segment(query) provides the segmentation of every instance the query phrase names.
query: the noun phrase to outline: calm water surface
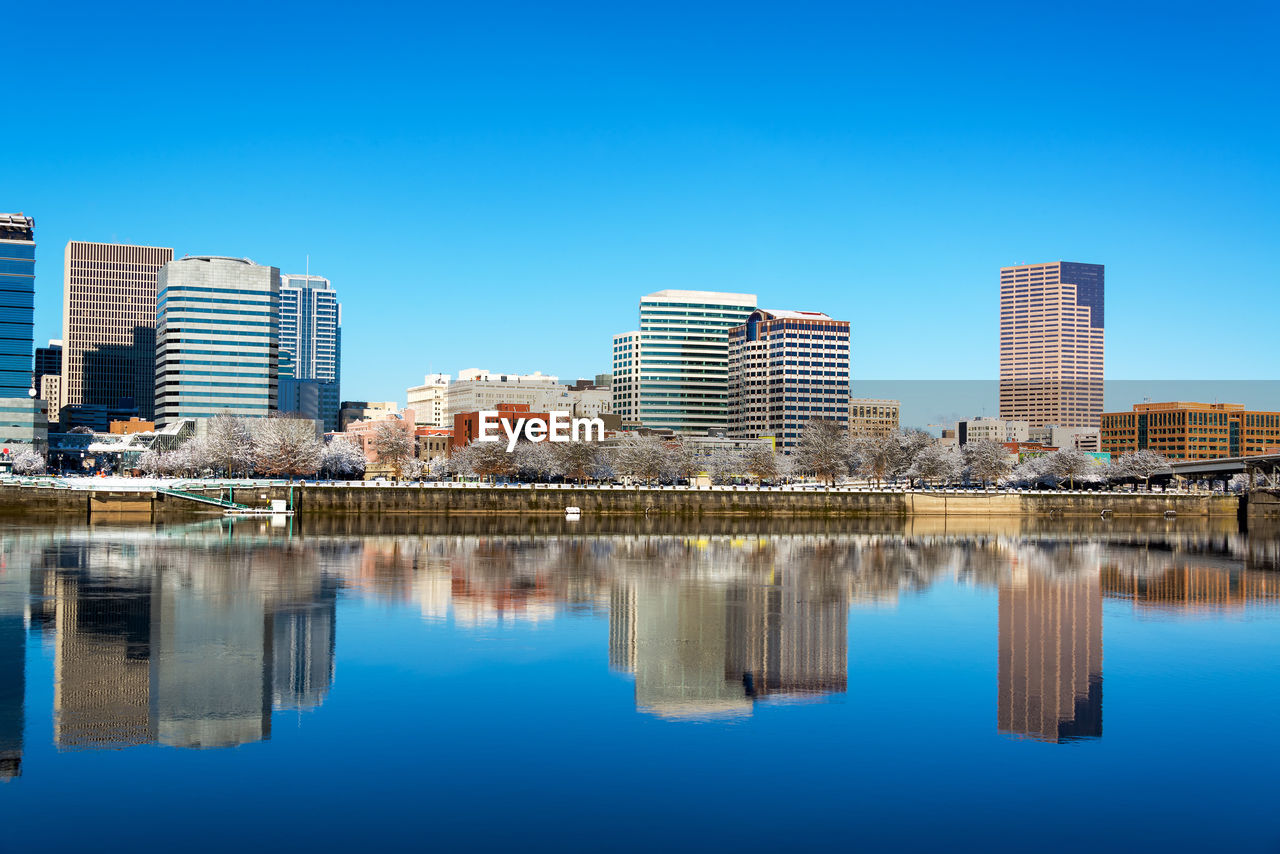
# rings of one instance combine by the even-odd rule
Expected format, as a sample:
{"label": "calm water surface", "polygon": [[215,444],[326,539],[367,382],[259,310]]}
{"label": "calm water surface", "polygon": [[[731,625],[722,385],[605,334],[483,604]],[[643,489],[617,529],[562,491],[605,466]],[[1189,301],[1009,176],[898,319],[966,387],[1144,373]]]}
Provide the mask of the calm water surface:
{"label": "calm water surface", "polygon": [[637,522],[367,519],[277,526],[251,519],[169,527],[0,527],[0,818],[4,850],[185,851],[378,848],[509,850],[707,851],[751,847],[1015,851],[1280,850],[1275,784],[1280,755],[1280,538],[1188,523],[858,523]]}

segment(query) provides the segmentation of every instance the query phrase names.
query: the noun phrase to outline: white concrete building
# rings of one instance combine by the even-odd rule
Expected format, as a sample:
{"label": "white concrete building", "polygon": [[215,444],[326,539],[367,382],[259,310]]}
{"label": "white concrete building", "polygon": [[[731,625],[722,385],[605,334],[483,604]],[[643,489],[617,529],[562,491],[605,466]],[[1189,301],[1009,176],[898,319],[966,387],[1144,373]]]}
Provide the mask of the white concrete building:
{"label": "white concrete building", "polygon": [[969,442],[988,440],[1001,443],[1032,441],[1029,437],[1030,427],[1028,422],[985,417],[957,421],[955,427],[956,440],[961,447]]}
{"label": "white concrete building", "polygon": [[501,374],[479,369],[468,369],[459,372],[458,379],[450,382],[447,389],[446,426],[452,426],[454,414],[496,409],[497,404],[527,404],[533,412],[550,411],[551,405],[564,390],[557,377],[536,372],[528,375]]}
{"label": "white concrete building", "polygon": [[432,373],[425,376],[423,384],[407,389],[407,407],[415,411],[416,425],[443,428],[452,428],[448,407],[450,375],[441,373]]}

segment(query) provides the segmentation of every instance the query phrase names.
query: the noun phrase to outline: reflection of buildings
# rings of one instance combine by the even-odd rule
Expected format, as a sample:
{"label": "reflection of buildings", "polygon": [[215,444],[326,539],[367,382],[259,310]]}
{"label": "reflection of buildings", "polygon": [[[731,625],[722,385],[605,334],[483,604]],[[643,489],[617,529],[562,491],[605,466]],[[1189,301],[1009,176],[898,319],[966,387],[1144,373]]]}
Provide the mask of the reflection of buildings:
{"label": "reflection of buildings", "polygon": [[26,591],[15,584],[18,580],[17,573],[6,572],[0,579],[0,782],[20,776],[23,750],[25,679],[25,644],[26,630],[24,608]]}
{"label": "reflection of buildings", "polygon": [[[231,746],[270,738],[271,708],[310,709],[322,703],[332,681],[337,588],[309,573],[299,585],[271,553],[208,554],[179,548],[181,563],[160,547],[150,553],[91,542],[58,542],[45,548],[40,583],[47,604],[36,609],[32,619],[53,635],[55,652],[54,741],[62,749],[117,748],[146,743],[191,747]],[[248,574],[250,563],[262,571]]]}
{"label": "reflection of buildings", "polygon": [[61,748],[115,748],[153,741],[150,706],[151,672],[152,599],[149,579],[101,580],[79,573],[59,573],[53,578],[55,641],[54,742]]}
{"label": "reflection of buildings", "polygon": [[162,744],[187,747],[214,747],[229,746],[267,739],[270,735],[272,624],[254,591],[217,589],[197,590],[189,580],[163,577],[159,595],[159,624],[155,633],[153,714],[157,740]]}
{"label": "reflection of buildings", "polygon": [[319,601],[280,608],[272,614],[272,702],[275,709],[314,709],[322,703],[332,683],[336,628],[336,587],[326,583],[321,589]]}
{"label": "reflection of buildings", "polygon": [[666,717],[707,717],[750,713],[755,698],[842,693],[847,689],[847,593],[843,590],[806,590],[805,572],[775,571],[765,583],[741,581],[723,584],[694,580],[647,579],[619,584],[610,595],[609,666],[635,675],[635,702],[639,708]]}
{"label": "reflection of buildings", "polygon": [[1228,569],[1179,565],[1158,570],[1149,574],[1133,572],[1118,566],[1109,566],[1103,569],[1101,576],[1102,591],[1109,598],[1129,600],[1137,608],[1163,609],[1192,612],[1239,609],[1252,604],[1275,604],[1280,602],[1280,577],[1273,572]]}
{"label": "reflection of buildings", "polygon": [[1090,571],[1064,575],[1020,571],[999,586],[999,668],[998,731],[1054,742],[1102,736],[1102,623],[1101,596],[1098,576]]}

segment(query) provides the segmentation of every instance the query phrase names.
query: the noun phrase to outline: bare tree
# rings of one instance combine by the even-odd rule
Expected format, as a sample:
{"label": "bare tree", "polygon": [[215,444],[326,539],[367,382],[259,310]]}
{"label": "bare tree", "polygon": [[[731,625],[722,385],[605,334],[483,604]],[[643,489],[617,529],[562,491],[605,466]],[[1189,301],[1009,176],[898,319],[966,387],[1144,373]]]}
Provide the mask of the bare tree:
{"label": "bare tree", "polygon": [[747,472],[761,481],[775,481],[780,478],[781,470],[778,456],[772,448],[761,445],[752,447],[747,451],[743,461],[743,465]]}
{"label": "bare tree", "polygon": [[746,465],[743,454],[735,450],[717,447],[712,450],[710,454],[701,460],[702,466],[714,484],[725,484],[746,473]]}
{"label": "bare tree", "polygon": [[1092,470],[1095,466],[1094,459],[1084,452],[1073,448],[1061,448],[1046,455],[1043,459],[1046,473],[1060,480],[1067,480],[1070,487],[1074,489],[1076,481],[1085,480],[1091,480],[1090,475],[1097,475]]}
{"label": "bare tree", "polygon": [[550,445],[550,450],[556,461],[558,472],[566,478],[581,482],[596,475],[601,464],[601,453],[599,444],[591,442],[560,442]]}
{"label": "bare tree", "polygon": [[878,488],[881,482],[896,474],[902,454],[902,446],[897,434],[882,436],[862,436],[853,440],[851,453],[856,472],[862,476],[874,480]]}
{"label": "bare tree", "polygon": [[427,466],[426,462],[416,457],[410,457],[403,463],[402,473],[405,478],[412,480],[420,480],[426,470]]}
{"label": "bare tree", "polygon": [[612,467],[620,474],[648,482],[660,479],[668,468],[668,451],[663,442],[653,436],[641,436],[626,439],[612,450]]}
{"label": "bare tree", "polygon": [[986,439],[968,442],[963,449],[964,459],[970,478],[981,482],[985,488],[989,483],[998,481],[1010,468],[1009,455],[1004,446],[992,440]]}
{"label": "bare tree", "polygon": [[1149,488],[1151,477],[1158,474],[1166,474],[1172,472],[1169,460],[1157,452],[1147,449],[1141,449],[1120,456],[1112,466],[1113,474],[1122,477],[1142,478],[1145,487]]}
{"label": "bare tree", "polygon": [[518,479],[525,481],[543,481],[556,474],[560,473],[559,460],[552,452],[550,443],[546,441],[531,442],[524,441],[518,443],[512,455],[513,468]]}
{"label": "bare tree", "polygon": [[400,421],[385,421],[377,424],[370,445],[380,464],[390,465],[396,478],[400,478],[404,462],[413,455],[413,439],[407,425]]}
{"label": "bare tree", "polygon": [[833,486],[837,478],[848,474],[852,457],[852,446],[846,428],[837,421],[822,419],[812,419],[804,426],[794,457],[794,464],[799,471],[811,474]]}
{"label": "bare tree", "polygon": [[509,454],[502,442],[489,442],[474,441],[455,451],[452,460],[456,470],[460,473],[490,478],[510,475],[514,469],[513,454]]}

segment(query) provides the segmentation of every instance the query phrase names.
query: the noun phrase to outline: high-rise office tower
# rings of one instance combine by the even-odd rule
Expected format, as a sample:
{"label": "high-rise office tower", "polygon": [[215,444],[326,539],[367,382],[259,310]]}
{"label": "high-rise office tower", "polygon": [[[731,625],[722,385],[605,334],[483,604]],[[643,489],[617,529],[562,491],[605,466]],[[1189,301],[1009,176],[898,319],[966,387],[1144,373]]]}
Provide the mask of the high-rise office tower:
{"label": "high-rise office tower", "polygon": [[1099,573],[1084,571],[1069,575],[1018,569],[1013,577],[999,586],[999,633],[997,727],[1000,732],[1053,742],[1102,737],[1102,615]]}
{"label": "high-rise office tower", "polygon": [[21,214],[0,213],[0,399],[28,399],[32,380],[32,369],[35,258],[34,219]]}
{"label": "high-rise office tower", "polygon": [[640,329],[613,337],[613,409],[624,424],[669,429],[688,434],[704,434],[710,429],[725,429],[728,425],[728,330],[745,322],[756,306],[757,295],[700,291],[662,290],[640,298]]}
{"label": "high-rise office tower", "polygon": [[291,383],[315,383],[320,410],[315,417],[308,411],[301,414],[323,420],[325,431],[337,431],[340,405],[341,309],[330,280],[319,276],[286,274],[281,277],[280,296],[280,351],[291,356],[293,368]]}
{"label": "high-rise office tower", "polygon": [[738,438],[774,437],[777,448],[788,454],[798,443],[805,424],[812,419],[832,420],[847,430],[849,413],[850,322],[838,321],[821,312],[755,310],[743,324],[730,329],[728,337],[728,419],[730,436]]}
{"label": "high-rise office tower", "polygon": [[64,267],[62,407],[70,407],[72,421],[77,407],[133,410],[146,421],[153,418],[156,346],[157,273],[173,256],[173,249],[168,248],[70,241],[66,246]]}
{"label": "high-rise office tower", "polygon": [[156,377],[155,381],[156,419],[159,427],[183,418],[211,417],[223,413],[263,418],[278,407],[278,331],[280,276],[278,268],[258,265],[249,260],[215,256],[189,256],[166,264],[158,274]]}
{"label": "high-rise office tower", "polygon": [[1033,428],[1047,425],[1098,429],[1103,406],[1104,344],[1104,265],[1058,262],[1001,268],[1000,285],[1000,357],[999,410],[1001,419],[1027,421]]}

